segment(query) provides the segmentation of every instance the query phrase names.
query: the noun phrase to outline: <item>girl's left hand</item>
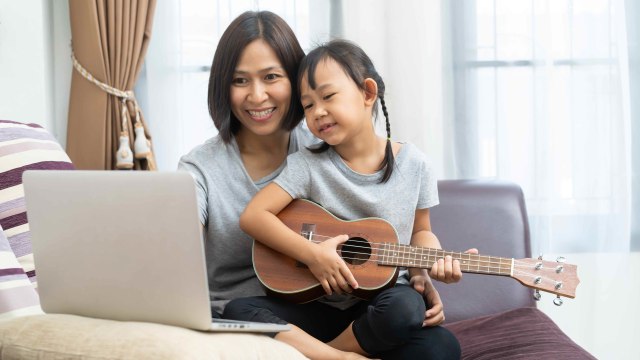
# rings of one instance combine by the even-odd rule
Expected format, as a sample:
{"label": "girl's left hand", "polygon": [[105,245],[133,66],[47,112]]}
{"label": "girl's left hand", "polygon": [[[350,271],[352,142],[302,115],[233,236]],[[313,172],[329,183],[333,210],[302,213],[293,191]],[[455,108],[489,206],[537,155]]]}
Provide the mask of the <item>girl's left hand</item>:
{"label": "girl's left hand", "polygon": [[[434,263],[429,273],[432,278],[437,280],[448,284],[458,282],[462,277],[462,272],[460,268],[460,264],[459,260],[453,260],[451,256],[447,255],[442,260],[442,258],[435,262]],[[471,254],[478,254],[478,250],[476,248],[472,248],[464,252]]]}
{"label": "girl's left hand", "polygon": [[423,327],[439,325],[444,322],[445,318],[443,309],[443,305],[438,292],[431,282],[429,276],[417,275],[411,278],[410,283],[414,288],[417,291],[424,296],[428,308],[425,313],[425,317],[422,325]]}

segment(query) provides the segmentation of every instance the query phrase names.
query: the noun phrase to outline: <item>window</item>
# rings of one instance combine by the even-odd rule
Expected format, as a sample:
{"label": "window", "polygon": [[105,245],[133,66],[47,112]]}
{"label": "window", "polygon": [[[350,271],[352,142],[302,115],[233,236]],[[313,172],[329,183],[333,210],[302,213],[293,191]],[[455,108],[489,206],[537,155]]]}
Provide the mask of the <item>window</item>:
{"label": "window", "polygon": [[628,247],[628,228],[625,198],[628,194],[628,153],[626,149],[628,120],[625,116],[625,91],[621,79],[626,67],[624,25],[624,14],[614,0],[570,0],[548,1],[514,0],[477,0],[459,3],[452,8],[454,39],[464,39],[453,48],[456,78],[456,96],[462,98],[456,110],[456,126],[464,128],[470,147],[460,149],[459,155],[472,160],[473,176],[497,177],[512,180],[523,187],[527,200],[535,250],[568,252]]}

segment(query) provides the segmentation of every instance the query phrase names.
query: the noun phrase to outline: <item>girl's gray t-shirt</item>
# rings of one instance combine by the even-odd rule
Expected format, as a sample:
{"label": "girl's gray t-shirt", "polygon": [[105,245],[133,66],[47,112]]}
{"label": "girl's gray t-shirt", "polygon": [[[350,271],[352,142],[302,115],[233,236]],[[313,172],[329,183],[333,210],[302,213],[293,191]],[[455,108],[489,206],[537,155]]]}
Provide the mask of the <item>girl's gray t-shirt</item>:
{"label": "girl's gray t-shirt", "polygon": [[[384,171],[379,171],[373,174],[365,174],[357,173],[347,166],[339,155],[331,148],[322,153],[314,154],[305,148],[288,157],[286,167],[274,181],[294,198],[307,199],[318,203],[338,218],[345,220],[353,220],[370,217],[377,217],[389,221],[397,231],[400,244],[410,244],[416,210],[429,208],[438,204],[437,179],[430,163],[424,154],[414,144],[404,143],[396,156],[394,170],[389,180],[385,183],[379,183]],[[321,301],[342,309],[349,307],[359,300],[347,295],[335,295],[322,297]],[[408,283],[407,270],[402,270],[397,282]]]}
{"label": "girl's gray t-shirt", "polygon": [[[216,136],[199,145],[180,159],[178,170],[189,171],[195,180],[200,220],[204,227],[205,249],[210,296],[212,309],[220,314],[228,302],[234,298],[264,295],[264,291],[254,271],[252,263],[252,239],[239,228],[239,218],[248,203],[257,192],[278,176],[285,166],[286,161],[274,172],[257,181],[253,181],[246,171],[235,139],[228,144],[224,143],[220,137]],[[302,123],[291,132],[288,153],[292,154],[318,141]]]}

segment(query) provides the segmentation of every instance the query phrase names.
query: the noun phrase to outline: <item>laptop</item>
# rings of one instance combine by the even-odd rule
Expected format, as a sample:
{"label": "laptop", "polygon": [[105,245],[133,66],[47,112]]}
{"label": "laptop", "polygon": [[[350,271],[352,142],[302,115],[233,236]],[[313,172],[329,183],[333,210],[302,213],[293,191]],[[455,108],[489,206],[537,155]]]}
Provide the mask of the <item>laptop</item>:
{"label": "laptop", "polygon": [[24,172],[23,182],[41,305],[45,312],[70,314],[115,320],[151,322],[207,331],[258,332],[276,332],[290,330],[289,325],[212,319],[203,242],[197,208],[194,179],[186,172],[59,171],[38,170]]}

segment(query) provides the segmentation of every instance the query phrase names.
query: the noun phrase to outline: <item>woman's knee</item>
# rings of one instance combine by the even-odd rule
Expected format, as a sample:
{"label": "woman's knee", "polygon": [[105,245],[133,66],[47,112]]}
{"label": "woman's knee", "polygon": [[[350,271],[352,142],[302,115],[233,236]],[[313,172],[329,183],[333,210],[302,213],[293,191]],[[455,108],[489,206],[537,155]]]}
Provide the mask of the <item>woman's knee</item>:
{"label": "woman's knee", "polygon": [[243,320],[250,321],[254,317],[256,313],[260,308],[255,298],[238,298],[229,302],[225,307],[222,316],[223,318],[237,320]]}

